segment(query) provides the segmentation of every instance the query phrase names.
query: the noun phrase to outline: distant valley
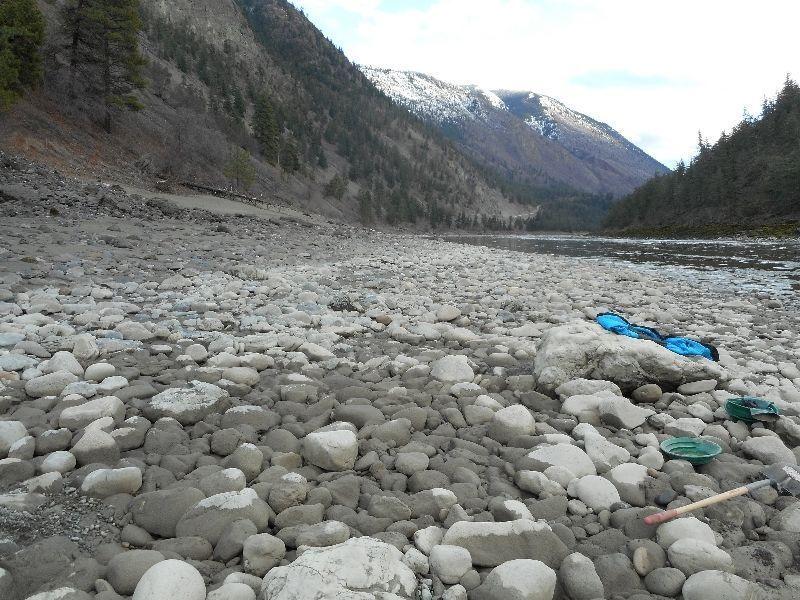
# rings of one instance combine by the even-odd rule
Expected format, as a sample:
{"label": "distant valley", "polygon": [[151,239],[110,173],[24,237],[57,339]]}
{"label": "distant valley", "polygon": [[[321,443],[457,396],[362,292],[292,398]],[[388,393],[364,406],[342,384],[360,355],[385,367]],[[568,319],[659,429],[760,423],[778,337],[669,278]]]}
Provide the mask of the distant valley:
{"label": "distant valley", "polygon": [[[28,70],[39,73],[40,86],[21,82],[0,122],[0,145],[12,154],[22,155],[90,180],[101,179],[143,187],[164,186],[169,189],[216,189],[322,214],[341,221],[368,225],[439,229],[576,231],[598,229],[615,201],[666,168],[607,125],[541,93],[484,90],[474,86],[453,85],[422,74],[358,68],[287,0],[141,0],[137,18],[120,21],[130,34],[128,48],[114,59],[133,68],[118,75],[119,102],[100,92],[104,68],[92,38],[82,33],[84,19],[72,19],[58,5],[40,1],[40,40],[49,50],[44,61],[33,55]],[[83,40],[80,54],[65,51],[76,34]]]}

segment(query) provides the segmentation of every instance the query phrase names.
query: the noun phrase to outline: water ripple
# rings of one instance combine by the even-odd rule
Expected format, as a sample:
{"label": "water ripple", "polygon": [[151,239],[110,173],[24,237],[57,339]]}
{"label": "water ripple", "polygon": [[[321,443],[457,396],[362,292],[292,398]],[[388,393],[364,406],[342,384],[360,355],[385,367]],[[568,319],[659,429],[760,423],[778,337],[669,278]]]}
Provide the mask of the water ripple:
{"label": "water ripple", "polygon": [[629,265],[645,272],[673,279],[687,280],[704,285],[712,289],[737,294],[767,294],[800,309],[800,240],[682,239],[659,239],[611,238],[600,236],[556,235],[472,235],[468,236],[449,236],[443,239],[477,245],[541,254],[549,254],[609,261]]}

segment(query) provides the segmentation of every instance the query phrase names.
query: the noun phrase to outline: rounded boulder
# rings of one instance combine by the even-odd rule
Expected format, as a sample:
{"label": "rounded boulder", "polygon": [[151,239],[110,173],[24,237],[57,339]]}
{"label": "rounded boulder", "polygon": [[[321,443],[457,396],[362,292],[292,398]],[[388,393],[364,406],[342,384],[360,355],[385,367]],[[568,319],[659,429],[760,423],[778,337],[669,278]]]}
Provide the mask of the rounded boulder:
{"label": "rounded boulder", "polygon": [[557,577],[555,571],[540,561],[527,559],[514,559],[506,562],[494,568],[476,591],[475,596],[485,600],[552,600],[554,595]]}
{"label": "rounded boulder", "polygon": [[148,569],[141,578],[135,589],[132,600],[206,600],[206,588],[201,574],[195,567],[183,561],[170,559],[158,563]]}
{"label": "rounded boulder", "polygon": [[353,469],[358,453],[358,441],[356,435],[350,430],[334,430],[309,433],[304,439],[303,446],[303,458],[311,464],[328,471],[341,471]]}

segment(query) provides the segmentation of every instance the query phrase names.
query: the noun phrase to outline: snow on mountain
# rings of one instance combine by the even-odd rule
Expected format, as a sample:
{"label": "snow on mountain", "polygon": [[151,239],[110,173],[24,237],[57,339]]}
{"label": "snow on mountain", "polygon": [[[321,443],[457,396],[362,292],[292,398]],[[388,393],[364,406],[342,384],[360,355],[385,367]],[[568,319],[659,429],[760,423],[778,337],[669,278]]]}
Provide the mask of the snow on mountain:
{"label": "snow on mountain", "polygon": [[508,109],[503,101],[497,94],[490,90],[483,88],[478,88],[478,91],[483,94],[493,107],[497,109],[504,110]]}
{"label": "snow on mountain", "polygon": [[541,111],[537,114],[531,114],[524,120],[532,127],[544,136],[555,140],[559,139],[559,123],[567,123],[572,129],[581,130],[587,134],[603,139],[609,143],[620,143],[610,132],[609,127],[573,110],[551,97],[532,92],[528,94],[528,99],[539,105]]}
{"label": "snow on mountain", "polygon": [[[518,97],[522,92],[494,91],[474,85],[461,85],[451,84],[422,73],[361,66],[361,70],[379,89],[397,103],[403,105],[422,118],[439,123],[456,123],[466,120],[487,120],[492,109],[506,111],[510,110],[502,96]],[[523,119],[536,131],[549,139],[557,140],[561,131],[566,128],[582,131],[587,135],[603,139],[609,143],[616,144],[621,143],[620,137],[613,129],[570,108],[554,98],[533,92],[524,92],[534,112]]]}
{"label": "snow on mountain", "polygon": [[533,92],[519,92],[499,91],[500,97],[510,106],[512,111],[525,121],[529,126],[541,135],[552,140],[556,140],[568,145],[579,137],[601,144],[616,146],[635,152],[645,154],[641,150],[608,125],[570,108],[561,102],[551,97]]}
{"label": "snow on mountain", "polygon": [[366,67],[361,69],[377,88],[397,103],[402,105],[421,118],[441,124],[461,122],[465,120],[486,119],[490,109],[506,110],[505,104],[494,92],[473,86],[461,86],[445,82],[421,73]]}
{"label": "snow on mountain", "polygon": [[489,90],[476,85],[458,85],[442,81],[426,74],[369,67],[359,67],[375,86],[390,98],[424,120],[436,125],[478,160],[518,178],[522,177],[533,183],[561,182],[580,190],[618,195],[629,192],[654,174],[668,170],[608,125],[570,108],[556,98],[530,91]]}

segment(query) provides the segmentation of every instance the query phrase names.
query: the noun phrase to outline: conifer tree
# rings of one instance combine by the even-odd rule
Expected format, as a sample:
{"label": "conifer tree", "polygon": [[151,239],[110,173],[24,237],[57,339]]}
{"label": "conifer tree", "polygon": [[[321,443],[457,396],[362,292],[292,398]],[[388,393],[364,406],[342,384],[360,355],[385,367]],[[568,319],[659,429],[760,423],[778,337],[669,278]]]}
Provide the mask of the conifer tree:
{"label": "conifer tree", "polygon": [[253,124],[254,137],[259,143],[262,154],[269,164],[277,165],[280,155],[281,144],[279,127],[272,104],[266,95],[262,94],[256,101]]}
{"label": "conifer tree", "polygon": [[325,196],[335,198],[340,201],[342,200],[347,188],[347,183],[345,179],[338,174],[336,174],[327,184],[324,191]]}
{"label": "conifer tree", "polygon": [[300,169],[300,159],[298,150],[295,142],[291,139],[286,139],[283,143],[280,155],[280,165],[283,170],[288,173],[294,173]]}
{"label": "conifer tree", "polygon": [[246,108],[243,96],[238,86],[234,86],[231,93],[232,97],[231,106],[232,112],[235,119],[240,122],[244,117]]}
{"label": "conifer tree", "polygon": [[317,149],[317,158],[318,166],[323,169],[327,169],[329,163],[326,155],[324,150],[320,144]]}
{"label": "conifer tree", "polygon": [[358,195],[359,211],[359,216],[361,223],[366,225],[372,223],[375,217],[372,204],[372,197],[368,189],[362,188]]}
{"label": "conifer tree", "polygon": [[40,78],[42,73],[39,51],[44,38],[44,19],[34,0],[1,0],[0,5],[0,110],[6,110],[21,95],[24,89],[34,86]]}
{"label": "conifer tree", "polygon": [[81,66],[89,60],[88,54],[87,41],[90,35],[90,22],[89,17],[91,0],[66,0],[62,6],[61,13],[64,28],[69,37],[68,51],[69,59],[69,77],[70,95],[74,97],[76,93],[76,84]]}
{"label": "conifer tree", "polygon": [[253,184],[256,176],[256,172],[251,160],[251,154],[245,148],[236,148],[231,153],[228,161],[223,170],[223,174],[230,180],[236,189],[247,191]]}
{"label": "conifer tree", "polygon": [[138,0],[67,0],[63,8],[64,25],[69,36],[69,51],[71,90],[75,96],[78,81],[82,84],[84,92],[100,101],[104,108],[103,123],[106,130],[110,133],[112,122],[112,108],[117,107],[137,110],[142,107],[133,91],[145,85],[140,71],[145,62],[138,50],[138,33],[142,28]]}

